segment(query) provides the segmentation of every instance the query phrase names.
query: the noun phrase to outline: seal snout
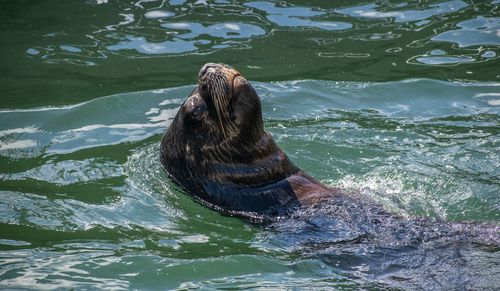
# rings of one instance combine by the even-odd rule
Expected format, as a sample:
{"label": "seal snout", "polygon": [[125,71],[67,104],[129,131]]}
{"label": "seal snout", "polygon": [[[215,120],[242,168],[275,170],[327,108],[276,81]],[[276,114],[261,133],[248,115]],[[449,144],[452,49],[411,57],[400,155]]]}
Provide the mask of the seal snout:
{"label": "seal snout", "polygon": [[200,70],[198,76],[198,80],[201,81],[208,73],[212,73],[216,71],[218,67],[222,67],[222,65],[214,63],[206,63]]}

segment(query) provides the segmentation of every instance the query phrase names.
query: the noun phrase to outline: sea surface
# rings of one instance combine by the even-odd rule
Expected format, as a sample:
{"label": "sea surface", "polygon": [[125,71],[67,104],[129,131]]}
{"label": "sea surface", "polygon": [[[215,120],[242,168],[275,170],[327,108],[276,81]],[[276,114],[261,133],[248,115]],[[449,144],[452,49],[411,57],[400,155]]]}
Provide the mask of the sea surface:
{"label": "sea surface", "polygon": [[[221,62],[233,66],[249,79],[261,98],[265,127],[295,164],[325,184],[370,197],[401,216],[499,226],[500,217],[500,1],[213,1],[153,0],[129,1],[97,0],[55,1],[0,1],[0,236],[0,289],[148,289],[339,289],[500,288],[500,247],[453,248],[453,261],[443,264],[438,250],[411,257],[429,268],[429,274],[442,274],[448,279],[432,281],[431,275],[412,272],[412,263],[396,265],[390,252],[370,252],[371,262],[364,260],[371,248],[342,249],[326,236],[336,232],[335,223],[316,226],[315,231],[301,232],[299,222],[271,226],[223,215],[195,202],[168,180],[159,162],[159,142],[184,99],[195,86],[198,70],[206,62]],[[474,283],[462,278],[464,260],[473,266]],[[330,246],[337,245],[335,252],[323,255]]]}

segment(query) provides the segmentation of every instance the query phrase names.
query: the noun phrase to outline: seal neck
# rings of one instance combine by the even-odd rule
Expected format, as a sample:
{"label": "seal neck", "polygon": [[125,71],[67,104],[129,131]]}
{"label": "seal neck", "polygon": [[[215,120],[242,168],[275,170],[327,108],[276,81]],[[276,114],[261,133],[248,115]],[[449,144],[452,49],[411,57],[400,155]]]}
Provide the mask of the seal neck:
{"label": "seal neck", "polygon": [[204,183],[205,189],[208,195],[206,201],[223,209],[230,213],[235,213],[244,216],[254,216],[254,214],[269,216],[275,216],[280,215],[293,208],[300,205],[298,200],[294,193],[295,192],[286,178],[272,183],[261,185],[250,185],[244,186],[231,183],[222,184],[212,181],[208,181]]}

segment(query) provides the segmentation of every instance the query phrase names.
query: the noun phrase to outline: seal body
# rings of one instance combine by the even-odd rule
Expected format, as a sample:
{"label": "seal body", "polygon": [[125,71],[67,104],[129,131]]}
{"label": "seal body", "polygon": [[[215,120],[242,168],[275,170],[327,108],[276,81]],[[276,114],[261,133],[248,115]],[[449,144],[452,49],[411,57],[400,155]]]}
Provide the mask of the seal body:
{"label": "seal body", "polygon": [[[296,167],[276,144],[270,134],[264,130],[260,100],[256,92],[249,82],[237,71],[225,65],[209,63],[203,66],[198,75],[198,84],[181,106],[172,123],[161,141],[161,162],[170,177],[187,192],[209,206],[225,211],[246,214],[261,214],[276,215],[289,208],[312,201],[322,194],[332,190],[322,185]],[[313,192],[316,198],[309,199]]]}

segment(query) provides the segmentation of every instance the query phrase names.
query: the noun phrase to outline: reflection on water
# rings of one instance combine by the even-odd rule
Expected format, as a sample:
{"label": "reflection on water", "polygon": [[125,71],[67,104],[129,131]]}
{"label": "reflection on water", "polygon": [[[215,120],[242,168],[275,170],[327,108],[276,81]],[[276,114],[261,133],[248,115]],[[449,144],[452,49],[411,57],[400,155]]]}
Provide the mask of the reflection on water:
{"label": "reflection on water", "polygon": [[[472,17],[455,25],[448,25],[445,30],[435,28],[442,20],[448,18],[452,19],[461,14],[468,15],[464,10],[475,8],[463,1],[456,0],[443,2],[429,3],[405,2],[390,4],[367,4],[356,6],[323,8],[297,5],[285,2],[255,1],[238,5],[228,1],[200,1],[192,2],[140,1],[131,5],[117,5],[113,8],[121,19],[115,24],[110,23],[86,35],[92,45],[74,43],[70,44],[56,41],[45,47],[36,46],[25,50],[28,55],[41,58],[48,62],[64,61],[79,65],[96,65],[96,62],[84,58],[104,57],[110,53],[122,53],[130,57],[145,57],[149,55],[167,55],[206,52],[217,50],[254,47],[261,45],[256,43],[255,37],[274,38],[272,32],[275,28],[301,30],[309,28],[330,31],[352,30],[348,39],[356,41],[384,41],[391,45],[402,34],[410,34],[412,30],[426,33],[426,44],[422,43],[421,46],[431,47],[434,42],[456,42],[460,48],[485,45],[498,46],[500,38],[498,17]],[[457,64],[465,62],[473,62],[480,59],[469,56],[451,56],[440,58],[412,55],[407,60],[414,59],[417,63],[427,65]],[[349,56],[349,52],[335,51],[316,53],[320,58],[329,55]],[[98,9],[104,6],[112,6],[112,3],[102,2]],[[495,58],[497,53],[491,52],[486,58]],[[397,46],[404,46],[406,41],[400,39]],[[346,35],[338,34],[338,41],[344,39]],[[385,24],[377,21],[385,19]]]}
{"label": "reflection on water", "polygon": [[244,38],[246,39],[264,34],[266,32],[261,28],[255,25],[240,23],[222,23],[211,25],[204,27],[203,25],[196,23],[167,23],[162,25],[163,27],[171,29],[187,30],[190,33],[180,34],[176,35],[180,38],[195,38],[201,35],[208,35],[214,37],[227,39],[240,38]]}
{"label": "reflection on water", "polygon": [[152,10],[147,12],[143,15],[147,18],[154,19],[165,18],[170,17],[176,15],[173,13],[168,11],[162,10]]}
{"label": "reflection on water", "polygon": [[[417,7],[420,9],[407,9],[410,8],[414,8],[416,3],[400,3],[393,5],[383,5],[387,7],[379,7],[381,6],[374,3],[365,5],[346,8],[337,9],[336,12],[347,14],[351,16],[356,17],[379,19],[389,19],[393,18],[395,22],[410,22],[421,21],[438,15],[457,12],[468,6],[464,1],[456,0],[458,1],[453,1],[437,3],[430,3],[423,7]],[[420,22],[419,25],[427,24],[429,22]]]}
{"label": "reflection on water", "polygon": [[[249,2],[244,5],[250,7],[266,12],[266,17],[269,21],[278,25],[279,26],[296,28],[307,27],[317,28],[327,30],[339,30],[351,28],[353,24],[342,22],[320,21],[311,20],[312,17],[319,18],[317,17],[327,14],[317,9],[313,10],[312,8],[306,7],[276,7],[274,3],[270,2],[261,1],[259,2]],[[279,4],[283,5],[283,2]]]}
{"label": "reflection on water", "polygon": [[432,51],[429,55],[425,55],[415,58],[414,60],[420,63],[428,65],[456,65],[461,63],[465,63],[472,62],[476,59],[470,56],[445,56],[435,55]]}
{"label": "reflection on water", "polygon": [[[247,1],[99,1],[91,0],[77,3],[55,0],[55,3],[40,2],[24,5],[9,1],[0,2],[2,43],[0,54],[9,81],[1,85],[9,93],[4,98],[3,108],[30,107],[22,101],[27,99],[39,106],[77,103],[104,95],[186,85],[194,82],[192,72],[208,61],[236,65],[248,78],[263,81],[274,81],[296,79],[321,79],[355,81],[390,81],[414,78],[452,79],[485,81],[498,80],[499,33],[498,4],[494,1],[386,1],[371,3],[361,2]],[[436,50],[444,51],[443,55],[436,56],[431,53]]]}
{"label": "reflection on water", "polygon": [[457,24],[459,29],[446,31],[432,37],[432,40],[439,41],[452,42],[458,44],[459,47],[465,47],[481,45],[500,45],[500,17],[495,17],[487,18],[480,16],[469,20],[463,21]]}
{"label": "reflection on water", "polygon": [[205,41],[190,41],[176,40],[160,42],[153,43],[148,41],[142,37],[137,37],[127,36],[127,40],[115,45],[111,45],[107,47],[110,51],[125,50],[135,50],[140,53],[145,54],[166,54],[179,53],[193,51],[197,50],[196,44],[209,43]]}

